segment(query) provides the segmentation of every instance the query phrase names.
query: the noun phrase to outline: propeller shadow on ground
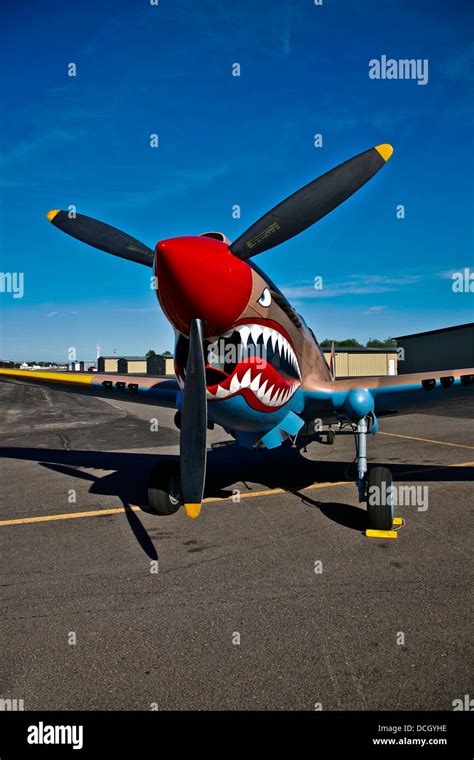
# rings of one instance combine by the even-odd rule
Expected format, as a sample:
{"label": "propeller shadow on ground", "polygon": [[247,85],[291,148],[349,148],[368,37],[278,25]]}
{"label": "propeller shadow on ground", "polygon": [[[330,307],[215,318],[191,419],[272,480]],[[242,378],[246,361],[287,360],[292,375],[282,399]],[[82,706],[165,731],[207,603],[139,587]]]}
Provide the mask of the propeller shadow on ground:
{"label": "propeller shadow on ground", "polygon": [[[302,454],[299,449],[286,446],[273,450],[246,450],[229,441],[210,448],[208,458],[205,497],[231,497],[236,482],[251,490],[249,483],[256,483],[270,489],[281,488],[297,494],[304,503],[317,507],[331,520],[357,530],[365,529],[365,510],[348,504],[319,503],[313,496],[300,491],[316,482],[336,482],[350,480],[355,476],[354,468],[344,461],[313,461]],[[156,551],[136,512],[131,509],[131,505],[138,505],[143,511],[147,512],[147,484],[151,472],[160,462],[174,457],[168,455],[121,452],[81,451],[57,449],[36,449],[25,447],[5,447],[0,450],[0,457],[37,462],[41,465],[62,474],[90,482],[89,493],[99,496],[116,496],[122,501],[131,528],[142,548],[151,558],[156,559]],[[410,463],[397,465],[389,462],[395,481],[422,482],[474,481],[474,466],[455,467]],[[370,466],[387,466],[386,462],[371,462]],[[88,469],[104,472],[83,472]]]}
{"label": "propeller shadow on ground", "polygon": [[[137,541],[143,550],[151,560],[159,560],[155,547],[142,523],[136,513],[131,507],[131,503],[126,498],[121,486],[122,476],[117,472],[98,478],[73,466],[48,462],[39,462],[43,467],[68,476],[91,482],[90,493],[98,493],[104,495],[116,495],[120,498],[127,519],[131,529]],[[101,484],[104,478],[107,482],[104,488],[97,488],[97,484]]]}

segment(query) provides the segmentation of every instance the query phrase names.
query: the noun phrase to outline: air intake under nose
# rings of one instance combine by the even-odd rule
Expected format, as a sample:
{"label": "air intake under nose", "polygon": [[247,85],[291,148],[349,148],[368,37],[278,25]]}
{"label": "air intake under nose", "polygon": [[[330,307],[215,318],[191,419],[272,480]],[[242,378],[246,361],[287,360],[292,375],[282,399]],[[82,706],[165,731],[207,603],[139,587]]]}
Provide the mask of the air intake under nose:
{"label": "air intake under nose", "polygon": [[249,265],[231,254],[226,243],[212,238],[204,237],[183,237],[161,241],[156,247],[155,265],[158,282],[158,296],[164,312],[175,328],[184,335],[188,335],[190,320],[197,318],[203,321],[204,338],[222,333],[237,320],[248,304],[252,289],[252,271]]}

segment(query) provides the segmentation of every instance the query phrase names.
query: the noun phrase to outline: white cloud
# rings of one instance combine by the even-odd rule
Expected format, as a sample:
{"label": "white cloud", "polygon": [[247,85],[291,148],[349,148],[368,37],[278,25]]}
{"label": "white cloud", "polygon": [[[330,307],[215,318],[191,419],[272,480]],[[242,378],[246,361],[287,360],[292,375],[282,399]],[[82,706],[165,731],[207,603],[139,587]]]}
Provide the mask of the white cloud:
{"label": "white cloud", "polygon": [[474,269],[474,268],[471,264],[471,267],[463,265],[459,267],[454,267],[451,269],[437,272],[436,277],[443,279],[449,279],[449,280],[453,279],[453,275],[456,273],[464,273],[464,269]]}
{"label": "white cloud", "polygon": [[315,289],[312,281],[305,281],[291,285],[282,286],[282,290],[289,299],[295,299],[332,298],[347,295],[364,295],[397,291],[404,287],[417,283],[422,278],[421,274],[414,274],[395,273],[386,275],[369,275],[365,274],[349,275],[345,281],[335,281],[327,283],[323,280],[323,289]]}
{"label": "white cloud", "polygon": [[373,315],[373,314],[381,311],[387,307],[380,305],[375,305],[370,307],[369,307],[367,311],[362,312],[363,315]]}

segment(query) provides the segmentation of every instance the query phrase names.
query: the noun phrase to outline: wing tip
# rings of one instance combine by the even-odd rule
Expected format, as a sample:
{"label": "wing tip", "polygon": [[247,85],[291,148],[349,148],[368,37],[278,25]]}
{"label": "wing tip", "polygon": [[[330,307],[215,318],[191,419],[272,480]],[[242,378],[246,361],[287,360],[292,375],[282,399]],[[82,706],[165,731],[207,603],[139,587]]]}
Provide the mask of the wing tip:
{"label": "wing tip", "polygon": [[393,153],[393,147],[389,144],[382,144],[375,146],[375,150],[379,153],[386,163],[389,160]]}
{"label": "wing tip", "polygon": [[48,220],[48,221],[52,222],[56,216],[60,213],[60,210],[58,209],[54,209],[47,212],[46,216]]}

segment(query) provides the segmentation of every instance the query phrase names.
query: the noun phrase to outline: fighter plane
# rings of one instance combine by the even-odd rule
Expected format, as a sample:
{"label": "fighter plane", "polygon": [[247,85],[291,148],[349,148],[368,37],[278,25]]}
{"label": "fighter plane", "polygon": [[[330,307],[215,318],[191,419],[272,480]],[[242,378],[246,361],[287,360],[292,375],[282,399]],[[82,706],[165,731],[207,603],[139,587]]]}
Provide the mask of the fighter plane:
{"label": "fighter plane", "polygon": [[[368,524],[373,530],[391,530],[393,519],[393,479],[388,467],[367,468],[367,435],[378,431],[378,416],[440,403],[474,392],[474,368],[402,375],[336,379],[314,334],[276,285],[252,260],[260,253],[282,244],[315,223],[356,192],[384,166],[394,152],[390,145],[382,144],[361,153],[304,186],[265,214],[232,243],[220,231],[160,240],[154,249],[108,225],[84,215],[58,210],[49,211],[47,218],[54,226],[93,247],[150,268],[159,303],[175,331],[175,380],[112,374],[78,374],[0,370],[0,374],[33,383],[47,383],[98,396],[118,395],[130,400],[176,409],[175,422],[180,431],[180,460],[157,464],[148,484],[150,511],[160,515],[174,514],[183,504],[189,517],[194,518],[200,514],[206,475],[206,430],[218,424],[243,447],[273,449],[289,439],[293,440],[317,420],[336,430],[348,425],[356,437],[357,484],[360,502],[367,502]],[[380,498],[367,499],[367,493],[380,493]]]}

